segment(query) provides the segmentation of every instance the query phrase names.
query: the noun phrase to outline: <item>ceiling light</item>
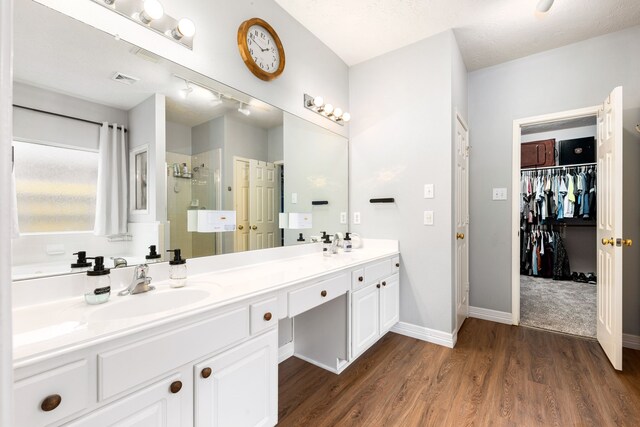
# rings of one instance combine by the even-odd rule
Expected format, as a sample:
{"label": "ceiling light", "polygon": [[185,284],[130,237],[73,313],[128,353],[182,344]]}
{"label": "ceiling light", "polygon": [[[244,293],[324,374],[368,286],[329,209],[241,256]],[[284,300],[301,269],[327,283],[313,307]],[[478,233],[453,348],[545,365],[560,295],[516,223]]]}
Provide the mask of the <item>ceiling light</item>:
{"label": "ceiling light", "polygon": [[554,0],[540,0],[537,5],[536,10],[541,13],[545,13],[549,11],[552,6],[554,2]]}
{"label": "ceiling light", "polygon": [[185,37],[189,38],[194,36],[196,31],[194,22],[187,18],[183,18],[178,21],[178,25],[172,30],[171,34],[176,40],[180,40],[181,38]]}
{"label": "ceiling light", "polygon": [[240,101],[240,105],[237,111],[246,116],[249,116],[251,113],[251,111],[247,108],[242,107],[245,105],[241,102]]}
{"label": "ceiling light", "polygon": [[140,21],[147,25],[154,20],[160,19],[164,14],[163,6],[161,4],[158,0],[144,0],[143,6],[143,10],[140,12],[139,17]]}

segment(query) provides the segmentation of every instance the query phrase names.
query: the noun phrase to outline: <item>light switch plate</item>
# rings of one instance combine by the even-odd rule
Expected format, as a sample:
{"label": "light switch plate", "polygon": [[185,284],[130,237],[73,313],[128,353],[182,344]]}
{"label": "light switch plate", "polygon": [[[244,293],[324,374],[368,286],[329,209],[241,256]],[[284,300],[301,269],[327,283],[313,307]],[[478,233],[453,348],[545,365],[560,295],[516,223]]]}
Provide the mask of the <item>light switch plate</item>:
{"label": "light switch plate", "polygon": [[361,219],[360,212],[354,212],[353,215],[353,223],[355,224],[359,224],[361,223]]}
{"label": "light switch plate", "polygon": [[500,201],[507,200],[507,188],[493,188],[492,193],[492,199],[495,201]]}
{"label": "light switch plate", "polygon": [[340,215],[340,224],[346,224],[347,222],[347,212],[341,212]]}
{"label": "light switch plate", "polygon": [[298,200],[298,194],[296,193],[292,193],[291,196],[291,203],[293,204],[297,204]]}
{"label": "light switch plate", "polygon": [[424,216],[423,221],[424,219],[424,225],[433,225],[434,223],[434,212],[432,211],[424,211]]}
{"label": "light switch plate", "polygon": [[433,198],[434,198],[434,184],[425,184],[424,187],[424,198],[428,199]]}

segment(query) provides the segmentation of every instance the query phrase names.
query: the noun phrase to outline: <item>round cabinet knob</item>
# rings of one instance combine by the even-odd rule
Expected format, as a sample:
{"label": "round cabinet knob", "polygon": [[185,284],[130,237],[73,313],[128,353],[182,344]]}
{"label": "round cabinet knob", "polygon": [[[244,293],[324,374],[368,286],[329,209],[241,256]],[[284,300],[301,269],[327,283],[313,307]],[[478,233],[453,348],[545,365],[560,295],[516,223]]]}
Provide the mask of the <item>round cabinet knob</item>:
{"label": "round cabinet knob", "polygon": [[325,290],[321,291],[321,295],[322,297],[326,297],[327,296],[327,292],[328,291]]}
{"label": "round cabinet knob", "polygon": [[258,227],[256,225],[252,225],[254,226],[251,226],[252,231],[253,230],[257,230]]}
{"label": "round cabinet knob", "polygon": [[52,411],[53,410],[57,408],[60,404],[62,400],[61,396],[57,394],[47,396],[42,402],[41,405],[41,409],[46,412]]}
{"label": "round cabinet knob", "polygon": [[358,279],[359,282],[362,282],[364,280],[363,276],[359,276]]}
{"label": "round cabinet knob", "polygon": [[211,368],[207,367],[202,369],[201,374],[202,378],[209,378],[212,372]]}
{"label": "round cabinet knob", "polygon": [[386,286],[386,281],[383,281],[382,284],[382,286]]}
{"label": "round cabinet knob", "polygon": [[396,267],[400,267],[400,263],[399,262],[395,264]]}
{"label": "round cabinet knob", "polygon": [[272,318],[272,313],[268,312],[266,313],[265,313],[263,317],[265,321],[270,321]]}
{"label": "round cabinet knob", "polygon": [[238,225],[238,229],[241,230],[243,230],[244,226],[243,228],[243,225]]}
{"label": "round cabinet knob", "polygon": [[181,390],[182,386],[182,382],[180,381],[173,381],[175,382],[171,383],[170,388],[171,393],[175,394],[179,392]]}
{"label": "round cabinet knob", "polygon": [[376,287],[379,288],[382,286],[379,284],[377,284]]}
{"label": "round cabinet knob", "polygon": [[464,233],[457,233],[456,236],[457,239],[464,239],[465,236]]}

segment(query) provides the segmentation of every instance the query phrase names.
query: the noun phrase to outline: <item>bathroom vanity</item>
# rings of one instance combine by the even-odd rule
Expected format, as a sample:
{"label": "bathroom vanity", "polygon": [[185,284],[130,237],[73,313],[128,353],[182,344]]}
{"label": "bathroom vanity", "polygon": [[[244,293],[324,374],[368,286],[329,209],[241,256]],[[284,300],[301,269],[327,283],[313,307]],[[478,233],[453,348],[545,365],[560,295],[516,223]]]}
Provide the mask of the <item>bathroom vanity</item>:
{"label": "bathroom vanity", "polygon": [[[116,296],[119,286],[125,286],[132,269],[114,271],[112,295],[107,303],[96,306],[85,305],[81,293],[83,275],[61,276],[22,282],[17,286],[14,305],[15,427],[29,427],[51,425],[88,426],[128,425],[205,426],[264,426],[277,424],[278,410],[278,362],[292,355],[339,374],[392,327],[399,319],[399,255],[397,241],[365,240],[363,248],[323,258],[319,244],[287,247],[189,260],[189,275],[186,288],[171,289],[167,281],[168,264],[150,265],[156,290],[138,295]],[[278,347],[279,320],[293,319],[292,341]]]}

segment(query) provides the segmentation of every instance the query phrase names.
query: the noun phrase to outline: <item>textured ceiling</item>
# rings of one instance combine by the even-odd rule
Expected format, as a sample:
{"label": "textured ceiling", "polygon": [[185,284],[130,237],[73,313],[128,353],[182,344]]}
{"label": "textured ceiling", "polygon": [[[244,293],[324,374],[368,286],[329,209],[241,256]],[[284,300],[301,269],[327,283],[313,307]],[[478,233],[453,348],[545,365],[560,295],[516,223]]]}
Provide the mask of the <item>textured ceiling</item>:
{"label": "textured ceiling", "polygon": [[537,0],[282,0],[276,0],[283,8],[327,45],[350,66],[431,36],[449,29],[453,29],[467,67],[471,71],[640,24],[640,0],[556,0],[550,11],[546,15],[535,14]]}

